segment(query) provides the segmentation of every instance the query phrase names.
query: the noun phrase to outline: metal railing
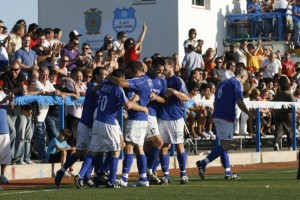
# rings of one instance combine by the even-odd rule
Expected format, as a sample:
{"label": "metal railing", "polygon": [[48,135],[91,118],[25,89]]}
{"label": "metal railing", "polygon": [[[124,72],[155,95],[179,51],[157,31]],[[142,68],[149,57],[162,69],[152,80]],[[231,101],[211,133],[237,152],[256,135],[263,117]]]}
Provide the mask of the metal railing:
{"label": "metal railing", "polygon": [[[283,31],[285,26],[285,22],[286,14],[279,12],[271,12],[269,13],[260,13],[238,14],[229,14],[225,16],[226,20],[226,41],[228,42],[239,41],[243,39],[250,40],[274,40],[283,41],[284,37]],[[266,34],[272,33],[270,37]]]}

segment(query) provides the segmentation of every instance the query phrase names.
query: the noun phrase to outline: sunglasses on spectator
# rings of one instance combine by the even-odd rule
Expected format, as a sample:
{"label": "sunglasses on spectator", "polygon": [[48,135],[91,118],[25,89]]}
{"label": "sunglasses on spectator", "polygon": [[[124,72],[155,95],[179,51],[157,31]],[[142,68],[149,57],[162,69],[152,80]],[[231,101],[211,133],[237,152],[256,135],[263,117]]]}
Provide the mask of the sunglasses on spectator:
{"label": "sunglasses on spectator", "polygon": [[98,57],[103,57],[103,54],[99,54],[99,55],[96,56]]}
{"label": "sunglasses on spectator", "polygon": [[223,63],[221,62],[215,62],[218,63]]}
{"label": "sunglasses on spectator", "polygon": [[14,69],[15,68],[10,68],[11,71],[15,71],[15,72],[20,70],[20,68]]}
{"label": "sunglasses on spectator", "polygon": [[88,50],[90,48],[87,47],[85,47],[81,49],[85,50]]}
{"label": "sunglasses on spectator", "polygon": [[69,60],[60,60],[63,62],[69,62]]}
{"label": "sunglasses on spectator", "polygon": [[229,46],[232,47],[238,47],[234,45],[235,46]]}
{"label": "sunglasses on spectator", "polygon": [[78,44],[80,43],[74,43],[76,42],[72,43],[76,46],[80,45]]}
{"label": "sunglasses on spectator", "polygon": [[92,75],[85,75],[89,78],[92,78]]}

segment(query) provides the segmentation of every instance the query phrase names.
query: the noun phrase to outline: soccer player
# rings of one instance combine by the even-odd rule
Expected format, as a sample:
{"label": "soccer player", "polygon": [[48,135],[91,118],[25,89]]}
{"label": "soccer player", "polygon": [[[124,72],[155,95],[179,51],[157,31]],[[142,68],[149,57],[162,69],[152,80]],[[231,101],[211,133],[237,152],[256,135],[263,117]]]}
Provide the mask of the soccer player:
{"label": "soccer player", "polygon": [[[55,179],[55,185],[59,186],[64,174],[65,170],[71,166],[80,158],[84,158],[87,149],[92,135],[92,129],[94,118],[93,114],[95,110],[98,105],[98,100],[99,94],[95,93],[99,90],[101,84],[108,74],[105,68],[97,67],[93,72],[93,76],[87,87],[85,99],[83,105],[83,109],[82,116],[78,124],[77,132],[78,132],[77,136],[76,149],[76,153],[69,156],[67,160],[61,169],[57,171]],[[89,176],[87,171],[87,176],[84,178],[87,184],[94,185],[89,180]],[[93,171],[91,167],[90,172]]]}
{"label": "soccer player", "polygon": [[[118,181],[121,186],[126,187],[128,183],[128,177],[133,160],[133,152],[134,148],[137,155],[137,163],[139,174],[139,180],[133,186],[139,187],[142,186],[147,187],[149,186],[149,182],[147,178],[146,170],[147,160],[143,148],[146,132],[148,121],[148,117],[145,113],[132,110],[129,110],[127,123],[125,131],[125,136],[124,138],[126,145],[124,149],[125,155],[123,161],[122,175]],[[132,96],[132,94],[137,94],[140,98],[138,102],[140,106],[147,106],[149,101],[152,90],[152,81],[149,77],[145,75],[143,68],[143,64],[138,61],[130,61],[126,67],[126,75],[134,78],[127,80],[125,80],[111,76],[109,76],[109,80],[120,86],[124,88],[128,88],[129,90],[128,97]]]}
{"label": "soccer player", "polygon": [[[109,81],[104,81],[99,91],[99,98],[98,103],[97,114],[93,125],[92,132],[92,138],[89,145],[89,152],[83,163],[81,171],[87,171],[89,167],[93,162],[98,155],[103,152],[110,152],[111,155],[109,169],[110,173],[109,178],[107,182],[107,187],[112,188],[120,187],[117,182],[115,183],[118,164],[119,158],[121,132],[120,126],[116,122],[116,118],[118,110],[123,106],[127,109],[131,109],[136,111],[143,112],[147,117],[148,113],[148,109],[137,104],[136,101],[139,101],[139,96],[135,95],[131,100],[128,100],[122,88],[116,85]],[[124,73],[118,69],[112,72],[112,76],[122,79],[126,78],[125,77]],[[74,180],[78,181],[80,180],[80,176],[76,176]],[[76,183],[78,187],[81,184]]]}
{"label": "soccer player", "polygon": [[237,104],[239,108],[249,116],[249,118],[253,118],[253,114],[249,112],[243,100],[243,91],[242,87],[243,83],[247,80],[248,74],[245,69],[241,69],[236,71],[236,76],[226,80],[222,81],[218,86],[215,96],[213,119],[215,126],[218,138],[220,139],[220,145],[216,146],[211,152],[204,160],[195,162],[198,168],[200,178],[204,181],[204,174],[207,164],[219,157],[221,157],[221,161],[223,166],[225,170],[225,179],[239,179],[240,177],[236,174],[231,172],[229,159],[228,152],[229,149],[236,149],[237,145],[233,141],[234,126],[235,112],[235,105]]}
{"label": "soccer player", "polygon": [[144,147],[147,157],[147,173],[150,184],[159,184],[160,180],[157,175],[152,172],[158,159],[161,148],[163,144],[162,138],[159,132],[157,118],[157,110],[160,102],[161,104],[166,102],[163,96],[165,95],[166,87],[166,80],[162,76],[165,64],[165,59],[158,57],[153,60],[152,65],[152,70],[146,74],[152,79],[153,85],[152,93],[149,104],[147,106],[149,109],[148,124],[146,133],[146,137]]}
{"label": "soccer player", "polygon": [[180,181],[182,185],[188,183],[188,178],[186,174],[186,161],[187,155],[183,145],[184,139],[184,121],[183,116],[182,101],[187,101],[189,98],[187,89],[185,84],[183,80],[175,75],[174,71],[175,67],[175,61],[171,58],[167,57],[165,60],[164,74],[166,78],[167,83],[167,87],[165,95],[168,99],[166,104],[161,104],[158,110],[158,119],[159,131],[163,139],[163,145],[160,156],[160,160],[164,176],[161,180],[161,184],[167,184],[170,182],[169,173],[169,156],[168,151],[171,144],[175,144],[177,149],[177,158],[179,163],[180,171]]}

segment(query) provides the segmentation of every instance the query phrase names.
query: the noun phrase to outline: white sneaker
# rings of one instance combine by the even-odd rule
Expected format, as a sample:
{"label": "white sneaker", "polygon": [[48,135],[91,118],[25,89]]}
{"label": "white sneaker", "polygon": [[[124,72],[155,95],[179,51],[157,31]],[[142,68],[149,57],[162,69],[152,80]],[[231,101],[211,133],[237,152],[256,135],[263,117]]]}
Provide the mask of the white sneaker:
{"label": "white sneaker", "polygon": [[127,187],[128,183],[129,182],[122,181],[124,180],[120,177],[114,182],[118,182],[115,184],[117,184],[121,187]]}
{"label": "white sneaker", "polygon": [[137,182],[133,184],[133,187],[149,187],[149,181],[137,181]]}
{"label": "white sneaker", "polygon": [[10,183],[6,176],[5,175],[1,175],[0,178],[0,183],[6,184]]}
{"label": "white sneaker", "polygon": [[23,165],[27,165],[27,163],[23,161],[21,161],[18,163],[16,164]]}
{"label": "white sneaker", "polygon": [[241,132],[241,135],[246,136],[250,134],[247,132]]}
{"label": "white sneaker", "polygon": [[188,182],[188,177],[186,176],[182,176],[180,179],[180,183],[183,184],[187,184]]}
{"label": "white sneaker", "polygon": [[32,161],[30,160],[25,162],[28,164],[36,164]]}
{"label": "white sneaker", "polygon": [[215,138],[216,137],[214,133],[212,131],[208,131],[206,132],[211,138]]}
{"label": "white sneaker", "polygon": [[200,136],[205,137],[203,138],[208,138],[212,136],[208,135],[204,130],[203,132],[201,132]]}
{"label": "white sneaker", "polygon": [[72,176],[69,172],[65,171],[64,177],[67,178],[72,177]]}

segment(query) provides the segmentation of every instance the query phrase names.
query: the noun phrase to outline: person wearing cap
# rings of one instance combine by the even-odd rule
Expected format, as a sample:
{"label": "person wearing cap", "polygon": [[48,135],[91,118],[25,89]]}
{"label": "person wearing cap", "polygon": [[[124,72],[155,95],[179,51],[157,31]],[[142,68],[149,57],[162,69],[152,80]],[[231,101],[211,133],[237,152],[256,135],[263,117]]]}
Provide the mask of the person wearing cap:
{"label": "person wearing cap", "polygon": [[67,66],[68,71],[70,71],[75,68],[77,67],[77,60],[80,55],[80,53],[78,49],[79,44],[79,40],[80,36],[83,36],[76,30],[74,30],[69,33],[69,43],[62,49],[61,53],[61,57],[66,56],[69,58],[69,62]]}
{"label": "person wearing cap", "polygon": [[117,39],[113,41],[113,49],[119,57],[122,57],[123,56],[125,52],[124,47],[124,43],[127,37],[126,33],[123,31],[121,31],[117,33]]}

